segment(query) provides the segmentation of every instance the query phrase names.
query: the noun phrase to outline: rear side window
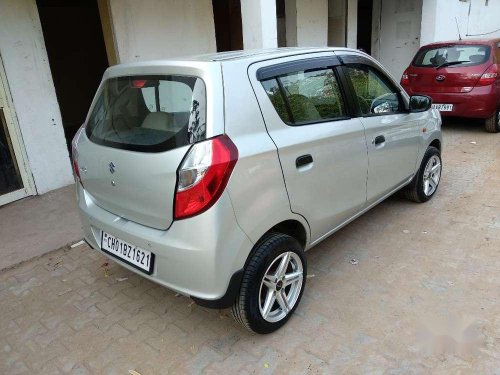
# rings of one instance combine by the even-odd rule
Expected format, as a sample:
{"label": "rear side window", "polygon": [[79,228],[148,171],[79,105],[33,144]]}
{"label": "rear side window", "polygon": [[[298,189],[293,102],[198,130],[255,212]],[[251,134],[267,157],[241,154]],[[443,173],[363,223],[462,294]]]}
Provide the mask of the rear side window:
{"label": "rear side window", "polygon": [[308,71],[299,71],[262,81],[263,86],[267,94],[278,114],[284,122],[290,125],[300,125],[310,123],[334,120],[346,117],[346,110],[337,78],[333,69],[319,69]]}
{"label": "rear side window", "polygon": [[469,66],[482,64],[489,60],[491,47],[484,45],[449,45],[447,46],[428,48],[424,48],[419,51],[413,61],[413,66],[424,67],[453,66]]}
{"label": "rear side window", "polygon": [[165,151],[206,139],[206,92],[204,82],[199,78],[195,77],[170,75],[168,76],[146,76],[120,77],[108,79],[104,84],[89,117],[86,129],[87,135],[93,142],[111,147],[146,152],[158,152]]}

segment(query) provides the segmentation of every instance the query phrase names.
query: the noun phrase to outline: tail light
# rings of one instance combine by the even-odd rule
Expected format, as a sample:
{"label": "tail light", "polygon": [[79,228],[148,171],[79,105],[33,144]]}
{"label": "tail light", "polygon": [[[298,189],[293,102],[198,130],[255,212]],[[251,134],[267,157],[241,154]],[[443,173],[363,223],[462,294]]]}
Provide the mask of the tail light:
{"label": "tail light", "polygon": [[234,144],[228,136],[224,135],[202,142],[195,144],[190,150],[182,162],[178,170],[178,178],[175,197],[175,202],[174,219],[183,219],[197,215],[209,209],[219,198],[223,192],[226,186],[233,169],[238,159],[238,150]]}
{"label": "tail light", "polygon": [[499,68],[497,64],[493,64],[483,73],[477,84],[477,86],[485,86],[493,84],[499,77]]}
{"label": "tail light", "polygon": [[401,78],[401,82],[400,80],[401,85],[405,86],[409,86],[410,82],[409,79],[408,70],[409,69],[405,70]]}

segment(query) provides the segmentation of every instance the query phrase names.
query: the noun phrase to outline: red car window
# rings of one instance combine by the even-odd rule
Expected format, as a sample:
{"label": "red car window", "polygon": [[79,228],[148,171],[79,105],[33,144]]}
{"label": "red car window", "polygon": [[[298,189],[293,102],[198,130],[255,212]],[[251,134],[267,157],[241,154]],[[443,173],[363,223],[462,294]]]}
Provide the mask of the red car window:
{"label": "red car window", "polygon": [[423,48],[419,51],[413,61],[413,65],[419,67],[458,66],[464,66],[479,65],[485,63],[489,59],[491,51],[490,46],[484,45],[464,45],[454,44],[456,45],[451,45]]}

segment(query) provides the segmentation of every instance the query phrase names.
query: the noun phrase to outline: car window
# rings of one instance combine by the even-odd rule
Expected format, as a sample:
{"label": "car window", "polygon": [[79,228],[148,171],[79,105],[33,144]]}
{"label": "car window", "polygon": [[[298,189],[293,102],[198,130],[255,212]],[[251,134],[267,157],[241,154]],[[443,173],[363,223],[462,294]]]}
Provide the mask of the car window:
{"label": "car window", "polygon": [[[186,112],[190,110],[192,98],[192,89],[184,82],[160,80],[158,86],[159,87],[146,87],[141,89],[144,100],[147,107],[150,112],[167,112],[171,113],[176,112]],[[158,103],[156,103],[156,98],[158,98]]]}
{"label": "car window", "polygon": [[87,135],[93,142],[107,146],[138,151],[151,152],[166,151],[205,139],[206,131],[206,95],[204,82],[199,78],[195,77],[170,75],[166,76],[119,77],[107,79],[91,111],[86,128]]}
{"label": "car window", "polygon": [[327,121],[346,117],[346,113],[345,106],[337,78],[333,69],[319,69],[308,71],[299,71],[262,81],[263,86],[278,114],[283,121],[291,125],[298,125],[307,123]]}
{"label": "car window", "polygon": [[489,59],[490,53],[490,47],[486,45],[448,45],[446,46],[427,48],[422,48],[417,54],[413,62],[413,66],[424,67],[436,67],[444,64],[446,66],[452,67],[476,65],[484,63]]}
{"label": "car window", "polygon": [[353,85],[354,90],[357,97],[360,109],[363,115],[373,115],[397,113],[401,111],[402,105],[400,101],[400,97],[398,92],[379,71],[367,65],[361,64],[351,64],[346,66],[347,73]]}

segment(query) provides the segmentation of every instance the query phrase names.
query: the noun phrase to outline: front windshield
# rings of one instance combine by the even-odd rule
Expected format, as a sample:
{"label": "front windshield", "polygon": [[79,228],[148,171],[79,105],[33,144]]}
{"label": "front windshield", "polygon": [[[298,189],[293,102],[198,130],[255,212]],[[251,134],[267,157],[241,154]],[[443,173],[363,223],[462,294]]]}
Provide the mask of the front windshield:
{"label": "front windshield", "polygon": [[422,48],[417,54],[413,62],[413,66],[424,67],[433,67],[448,66],[452,67],[478,65],[488,61],[490,54],[490,47],[485,45],[448,45],[446,46],[427,48]]}

